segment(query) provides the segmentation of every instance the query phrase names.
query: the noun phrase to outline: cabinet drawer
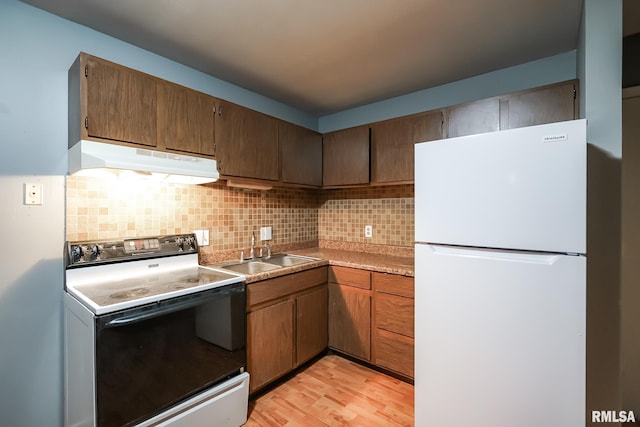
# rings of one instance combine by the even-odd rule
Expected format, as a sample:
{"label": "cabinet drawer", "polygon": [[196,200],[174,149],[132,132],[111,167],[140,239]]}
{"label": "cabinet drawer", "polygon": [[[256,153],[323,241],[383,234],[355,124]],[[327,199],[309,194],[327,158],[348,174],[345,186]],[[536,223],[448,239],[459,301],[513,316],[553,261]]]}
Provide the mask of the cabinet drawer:
{"label": "cabinet drawer", "polygon": [[254,283],[247,285],[247,310],[257,305],[265,302],[285,297],[289,295],[327,282],[327,266],[313,269],[287,275]]}
{"label": "cabinet drawer", "polygon": [[350,268],[335,266],[329,268],[329,282],[356,287],[364,289],[371,289],[371,274],[369,271]]}
{"label": "cabinet drawer", "polygon": [[387,294],[377,293],[375,297],[375,317],[376,327],[382,329],[410,337],[414,337],[414,299]]}
{"label": "cabinet drawer", "polygon": [[373,273],[372,281],[376,291],[402,296],[410,298],[414,298],[414,278],[412,277],[381,273]]}
{"label": "cabinet drawer", "polygon": [[412,378],[414,377],[414,339],[378,329],[376,331],[376,357],[375,364],[382,367],[386,368]]}

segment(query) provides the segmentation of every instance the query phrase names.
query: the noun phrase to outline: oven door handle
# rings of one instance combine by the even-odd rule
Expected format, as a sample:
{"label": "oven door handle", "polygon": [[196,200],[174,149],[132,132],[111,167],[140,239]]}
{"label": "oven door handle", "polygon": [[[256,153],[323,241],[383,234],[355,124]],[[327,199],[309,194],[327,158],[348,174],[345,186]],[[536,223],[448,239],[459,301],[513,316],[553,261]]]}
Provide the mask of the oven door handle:
{"label": "oven door handle", "polygon": [[150,309],[142,313],[124,317],[115,318],[107,322],[104,326],[106,328],[118,327],[142,321],[162,315],[188,308],[192,306],[198,305],[199,302],[189,301],[182,303],[177,303],[172,305]]}
{"label": "oven door handle", "polygon": [[124,326],[149,319],[159,316],[172,313],[199,305],[208,300],[213,300],[229,294],[243,292],[245,288],[241,287],[235,289],[231,286],[225,286],[218,292],[214,294],[206,293],[201,295],[197,293],[190,295],[189,299],[180,301],[175,301],[163,304],[140,313],[133,314],[129,316],[115,317],[103,324],[103,328],[111,328]]}

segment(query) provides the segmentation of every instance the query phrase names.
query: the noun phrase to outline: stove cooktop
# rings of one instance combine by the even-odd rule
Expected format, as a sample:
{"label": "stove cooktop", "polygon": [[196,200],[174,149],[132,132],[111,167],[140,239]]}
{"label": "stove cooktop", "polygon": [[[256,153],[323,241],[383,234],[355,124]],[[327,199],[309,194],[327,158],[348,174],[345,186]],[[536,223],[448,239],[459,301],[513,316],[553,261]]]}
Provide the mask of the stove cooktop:
{"label": "stove cooktop", "polygon": [[172,271],[152,274],[131,278],[113,281],[100,282],[78,286],[74,288],[100,306],[104,306],[156,296],[194,288],[202,287],[236,277],[226,273],[204,267],[196,267]]}
{"label": "stove cooktop", "polygon": [[[118,264],[104,267],[113,267],[107,271],[97,272],[93,280],[86,275],[80,276],[75,273],[81,270],[68,270],[66,285],[67,291],[79,300],[96,315],[104,314],[138,306],[231,284],[241,282],[245,279],[242,275],[236,275],[208,267],[197,266],[175,269],[162,269],[147,274],[127,276],[113,271],[115,267],[122,266]],[[137,263],[145,263],[143,260]]]}

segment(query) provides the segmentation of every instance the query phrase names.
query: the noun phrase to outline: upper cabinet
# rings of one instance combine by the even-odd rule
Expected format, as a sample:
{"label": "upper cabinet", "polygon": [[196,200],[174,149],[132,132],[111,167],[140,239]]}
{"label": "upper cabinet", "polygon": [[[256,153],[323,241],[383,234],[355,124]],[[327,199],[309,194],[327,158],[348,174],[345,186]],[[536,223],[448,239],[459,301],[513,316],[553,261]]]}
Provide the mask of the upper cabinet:
{"label": "upper cabinet", "polygon": [[564,82],[509,94],[453,106],[446,109],[447,123],[447,137],[454,137],[495,131],[529,126],[576,119],[578,115],[577,100],[577,80],[572,80]]}
{"label": "upper cabinet", "polygon": [[241,185],[269,188],[275,185],[320,188],[411,183],[414,178],[414,143],[574,119],[578,117],[578,80],[573,80],[458,105],[331,132],[324,135],[241,106],[81,52],[69,71],[69,147],[83,139],[152,148],[162,151],[217,158],[220,175]]}
{"label": "upper cabinet", "polygon": [[577,81],[571,81],[511,94],[500,100],[500,115],[501,129],[510,129],[561,121],[572,120],[578,118],[576,105],[577,91]]}
{"label": "upper cabinet", "polygon": [[158,84],[159,112],[159,137],[166,149],[210,156],[215,157],[215,98],[208,95],[166,82]]}
{"label": "upper cabinet", "polygon": [[155,147],[157,143],[157,103],[156,82],[153,77],[89,55],[81,54],[69,71],[69,115],[70,145],[75,144],[79,139],[94,138]]}
{"label": "upper cabinet", "polygon": [[133,144],[137,146],[152,147],[160,151],[179,152],[208,157],[215,157],[215,98],[143,73],[81,52],[69,71],[69,147],[82,139],[86,139],[119,144]]}
{"label": "upper cabinet", "polygon": [[414,143],[428,141],[442,138],[444,117],[442,111],[438,110],[375,123],[371,125],[371,182],[380,184],[389,183],[410,182],[414,180]]}
{"label": "upper cabinet", "polygon": [[279,181],[278,120],[266,115],[223,100],[219,100],[216,119],[215,137],[217,150],[216,154],[219,172],[224,176],[249,178],[273,181]]}
{"label": "upper cabinet", "polygon": [[369,153],[370,149],[369,138],[369,126],[360,126],[343,130],[327,133],[323,135],[323,186],[327,187],[332,186],[343,186],[369,183],[370,178],[369,163]]}
{"label": "upper cabinet", "polygon": [[500,130],[500,101],[496,98],[492,98],[453,106],[446,109],[447,119],[447,137],[455,137],[481,133],[497,131]]}
{"label": "upper cabinet", "polygon": [[279,139],[280,147],[281,179],[283,183],[305,185],[317,187],[322,186],[322,135],[318,133],[302,127],[283,121],[279,121]]}

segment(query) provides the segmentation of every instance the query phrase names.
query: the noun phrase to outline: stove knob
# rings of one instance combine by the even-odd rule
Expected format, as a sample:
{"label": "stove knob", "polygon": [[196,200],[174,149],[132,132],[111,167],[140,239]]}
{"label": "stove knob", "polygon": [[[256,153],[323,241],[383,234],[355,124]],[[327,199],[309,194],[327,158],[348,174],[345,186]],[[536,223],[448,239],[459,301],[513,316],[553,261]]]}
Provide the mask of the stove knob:
{"label": "stove knob", "polygon": [[83,250],[81,246],[77,246],[72,249],[72,257],[74,262],[79,261],[81,260],[84,254]]}
{"label": "stove knob", "polygon": [[194,238],[193,237],[189,237],[188,236],[187,241],[189,248],[189,250],[195,250],[196,246],[196,242]]}
{"label": "stove knob", "polygon": [[100,256],[102,252],[101,248],[97,245],[94,245],[92,248],[92,258],[94,259],[98,259]]}
{"label": "stove knob", "polygon": [[179,237],[177,238],[176,238],[175,242],[177,246],[180,251],[184,250],[185,242],[183,238]]}

